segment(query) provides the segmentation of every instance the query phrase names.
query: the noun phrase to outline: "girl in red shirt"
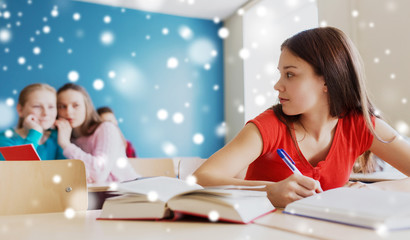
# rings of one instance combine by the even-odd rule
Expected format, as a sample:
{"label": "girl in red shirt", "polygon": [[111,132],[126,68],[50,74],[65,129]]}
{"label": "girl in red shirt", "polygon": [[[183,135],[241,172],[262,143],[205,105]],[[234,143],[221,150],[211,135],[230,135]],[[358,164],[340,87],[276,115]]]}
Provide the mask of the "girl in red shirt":
{"label": "girl in red shirt", "polygon": [[[281,75],[274,87],[279,93],[279,104],[275,105],[247,123],[237,136],[228,144],[210,157],[194,174],[201,185],[265,185],[268,196],[274,206],[283,207],[289,203],[325,190],[346,185],[352,187],[368,187],[404,191],[410,191],[410,178],[394,181],[369,184],[348,182],[350,173],[357,158],[365,152],[370,151],[408,176],[410,175],[410,144],[396,133],[394,129],[376,115],[374,105],[370,102],[365,86],[361,58],[351,41],[342,31],[332,27],[311,29],[301,32],[286,40],[282,45],[278,68]],[[285,149],[303,175],[293,174],[275,151],[280,148]],[[248,166],[245,180],[233,177]],[[365,160],[363,166],[368,166]]]}

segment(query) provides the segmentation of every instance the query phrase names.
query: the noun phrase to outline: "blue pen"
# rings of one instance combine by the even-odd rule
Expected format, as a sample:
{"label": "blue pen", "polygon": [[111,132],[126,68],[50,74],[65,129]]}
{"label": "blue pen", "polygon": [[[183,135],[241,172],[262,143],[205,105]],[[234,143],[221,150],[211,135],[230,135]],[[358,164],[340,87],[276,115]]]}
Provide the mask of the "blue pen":
{"label": "blue pen", "polygon": [[296,168],[295,164],[291,157],[287,154],[285,150],[281,149],[277,149],[277,152],[278,154],[286,164],[292,171],[293,173],[297,174],[302,175],[300,171]]}

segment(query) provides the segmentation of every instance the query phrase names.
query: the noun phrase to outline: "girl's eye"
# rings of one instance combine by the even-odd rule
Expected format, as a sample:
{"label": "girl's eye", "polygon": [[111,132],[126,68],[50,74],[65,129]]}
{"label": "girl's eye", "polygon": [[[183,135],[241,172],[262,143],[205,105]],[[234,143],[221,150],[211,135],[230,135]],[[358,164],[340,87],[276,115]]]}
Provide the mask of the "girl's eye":
{"label": "girl's eye", "polygon": [[286,73],[286,77],[289,78],[293,76],[293,74],[291,73]]}
{"label": "girl's eye", "polygon": [[64,109],[66,107],[62,105],[58,105],[57,108],[60,109]]}

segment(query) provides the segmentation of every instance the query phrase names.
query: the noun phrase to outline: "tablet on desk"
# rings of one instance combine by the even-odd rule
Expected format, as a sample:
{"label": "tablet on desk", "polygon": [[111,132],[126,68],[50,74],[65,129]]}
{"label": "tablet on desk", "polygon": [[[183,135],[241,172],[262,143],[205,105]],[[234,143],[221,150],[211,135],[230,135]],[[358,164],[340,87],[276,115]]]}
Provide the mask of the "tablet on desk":
{"label": "tablet on desk", "polygon": [[16,161],[20,160],[24,161],[29,160],[41,160],[34,147],[32,144],[25,144],[23,145],[12,146],[4,147],[0,147],[0,152],[3,156],[4,159],[8,161]]}

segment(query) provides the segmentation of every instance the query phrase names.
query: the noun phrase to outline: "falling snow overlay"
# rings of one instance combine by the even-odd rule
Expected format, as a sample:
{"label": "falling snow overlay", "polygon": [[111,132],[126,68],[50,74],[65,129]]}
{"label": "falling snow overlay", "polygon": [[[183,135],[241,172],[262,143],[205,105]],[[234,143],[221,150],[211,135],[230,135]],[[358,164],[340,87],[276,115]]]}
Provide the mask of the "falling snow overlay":
{"label": "falling snow overlay", "polygon": [[[310,22],[318,26],[339,26],[341,10],[332,5],[324,11],[316,0],[259,1],[252,9],[238,9],[234,15],[241,18],[245,26],[252,19],[243,44],[231,55],[224,56],[223,41],[229,41],[236,37],[235,29],[230,29],[218,15],[209,20],[182,17],[90,3],[80,1],[0,0],[0,80],[2,84],[0,90],[0,131],[15,126],[17,121],[16,104],[19,92],[25,85],[37,82],[45,82],[57,88],[70,81],[85,86],[97,107],[109,105],[122,121],[120,127],[142,157],[193,156],[208,157],[223,146],[225,136],[238,133],[224,118],[224,94],[226,87],[224,81],[224,63],[243,61],[245,65],[256,64],[252,71],[246,70],[244,78],[262,85],[246,87],[244,99],[229,99],[226,106],[246,121],[276,102],[277,94],[273,87],[278,78],[277,64],[279,48],[282,41],[293,33],[288,32],[292,27],[301,30],[311,27]],[[408,18],[409,1],[401,0],[379,2],[355,0],[362,4],[347,4],[343,17],[349,27],[354,26],[354,34],[350,32],[364,60],[369,92],[379,111],[396,130],[403,135],[409,136],[410,108],[408,101],[409,51],[401,48],[410,40],[409,31],[399,31]],[[320,18],[309,16],[302,12],[309,8],[315,8]],[[167,115],[158,114],[162,109]],[[282,36],[279,40],[274,36]]]}
{"label": "falling snow overlay", "polygon": [[[119,126],[127,139],[131,141],[141,157],[197,156],[207,158],[223,146],[224,140],[220,127],[223,122],[223,39],[217,34],[223,23],[210,20],[182,17],[76,1],[68,1],[0,0],[0,15],[0,80],[2,84],[0,91],[0,131],[17,125],[18,116],[15,109],[20,91],[27,85],[38,82],[44,82],[58,88],[69,81],[84,86],[93,100],[95,107],[111,106],[119,120]],[[117,165],[123,167],[123,162],[119,158]]]}

